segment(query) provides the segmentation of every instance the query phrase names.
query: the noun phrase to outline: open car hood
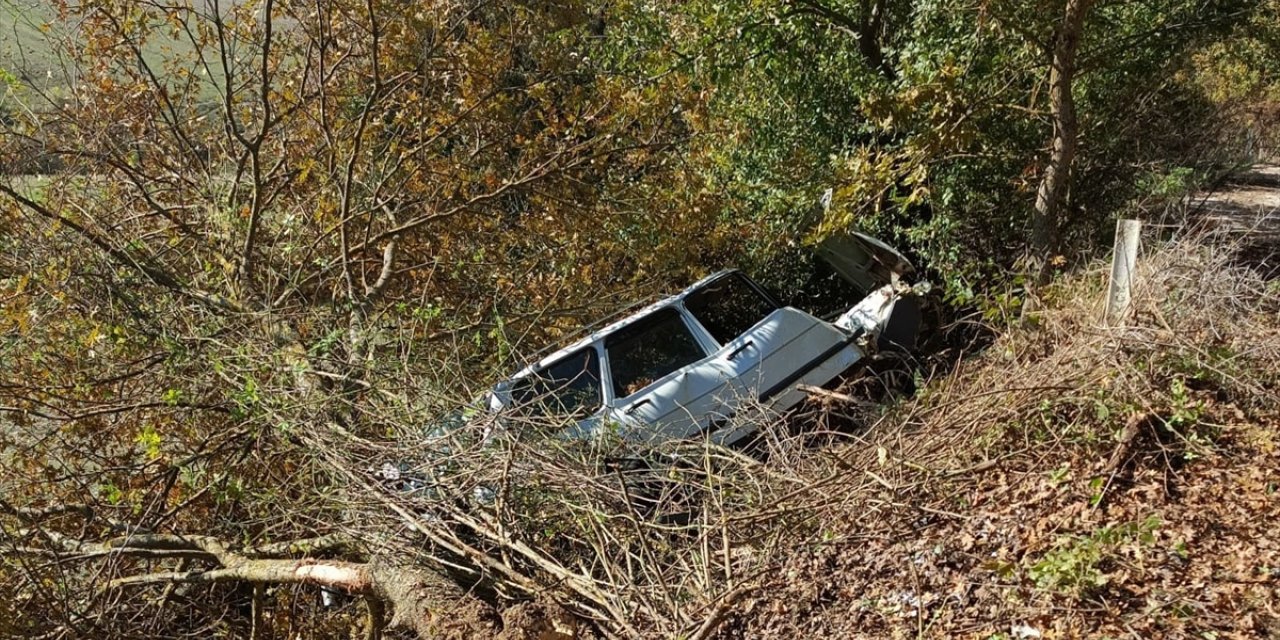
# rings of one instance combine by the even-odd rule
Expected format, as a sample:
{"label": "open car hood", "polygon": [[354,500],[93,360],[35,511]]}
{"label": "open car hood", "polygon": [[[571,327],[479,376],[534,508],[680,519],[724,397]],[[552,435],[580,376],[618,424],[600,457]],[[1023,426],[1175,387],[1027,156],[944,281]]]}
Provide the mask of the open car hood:
{"label": "open car hood", "polygon": [[870,292],[881,286],[894,283],[899,277],[909,275],[914,272],[914,267],[908,259],[895,249],[870,236],[855,231],[830,236],[821,242],[816,249],[817,255],[830,265],[841,277],[865,292]]}

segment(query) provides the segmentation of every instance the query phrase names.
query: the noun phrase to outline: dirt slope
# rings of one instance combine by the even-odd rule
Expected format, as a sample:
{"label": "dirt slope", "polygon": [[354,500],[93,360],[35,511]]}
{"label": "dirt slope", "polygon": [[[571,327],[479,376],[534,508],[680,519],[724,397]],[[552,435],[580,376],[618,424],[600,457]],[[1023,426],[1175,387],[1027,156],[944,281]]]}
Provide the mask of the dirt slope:
{"label": "dirt slope", "polygon": [[925,637],[1000,638],[1280,638],[1280,292],[1273,268],[1240,260],[1240,246],[1266,246],[1258,224],[1274,221],[1271,192],[1257,197],[1250,186],[1217,202],[1250,203],[1254,218],[1248,226],[1230,226],[1245,219],[1238,211],[1212,233],[1167,243],[1148,238],[1134,318],[1124,329],[1101,326],[1105,264],[1057,285],[1046,297],[1044,311],[1009,329],[981,357],[940,367],[938,378],[884,414],[860,416],[866,427],[835,453],[847,473],[873,479],[864,487],[831,498],[838,507],[812,516],[813,525],[755,581],[747,585],[718,636],[726,638],[892,638]]}

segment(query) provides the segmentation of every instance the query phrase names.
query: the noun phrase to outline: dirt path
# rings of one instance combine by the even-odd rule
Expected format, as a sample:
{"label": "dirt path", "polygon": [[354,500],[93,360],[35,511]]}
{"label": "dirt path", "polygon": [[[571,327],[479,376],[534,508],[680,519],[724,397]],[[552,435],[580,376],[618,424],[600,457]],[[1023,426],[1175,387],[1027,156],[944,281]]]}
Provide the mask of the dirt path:
{"label": "dirt path", "polygon": [[1223,236],[1222,240],[1236,248],[1237,260],[1250,264],[1269,277],[1280,276],[1280,164],[1260,163],[1248,170],[1230,178],[1219,189],[1209,192],[1193,203],[1192,221],[1214,234]]}

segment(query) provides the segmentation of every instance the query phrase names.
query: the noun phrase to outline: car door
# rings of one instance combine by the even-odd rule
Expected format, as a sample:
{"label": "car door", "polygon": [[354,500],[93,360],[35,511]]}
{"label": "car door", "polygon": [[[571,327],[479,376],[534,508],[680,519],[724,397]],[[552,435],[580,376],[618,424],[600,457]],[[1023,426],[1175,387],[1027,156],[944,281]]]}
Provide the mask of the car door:
{"label": "car door", "polygon": [[719,359],[709,357],[708,347],[698,338],[676,306],[667,306],[656,310],[610,334],[604,341],[613,400],[611,413],[629,439],[650,442],[692,437],[723,421],[726,416],[726,391],[734,384],[733,377]]}
{"label": "car door", "polygon": [[[714,357],[721,358],[730,375],[739,382],[743,399],[768,402],[798,381],[821,385],[828,380],[814,380],[808,374],[827,361],[838,356],[854,356],[856,351],[847,334],[815,317],[794,308],[780,306],[741,273],[732,272],[688,293],[684,301],[685,307],[696,321],[701,324],[720,346]],[[830,372],[829,368],[821,370],[828,379],[841,371]]]}

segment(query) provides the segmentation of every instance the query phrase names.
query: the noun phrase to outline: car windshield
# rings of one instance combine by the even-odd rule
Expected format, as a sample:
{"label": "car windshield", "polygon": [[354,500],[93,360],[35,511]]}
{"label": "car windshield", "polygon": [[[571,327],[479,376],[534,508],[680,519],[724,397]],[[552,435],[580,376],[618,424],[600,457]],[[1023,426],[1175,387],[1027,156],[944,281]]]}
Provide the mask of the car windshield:
{"label": "car windshield", "polygon": [[669,307],[654,312],[642,319],[621,329],[606,339],[606,345],[615,396],[619,398],[630,396],[657,380],[680,368],[697,361],[706,355],[676,310]]}
{"label": "car windshield", "polygon": [[723,345],[744,333],[776,309],[776,305],[752,286],[744,277],[737,273],[732,273],[715,280],[688,295],[685,300],[685,306],[719,344]]}
{"label": "car windshield", "polygon": [[602,403],[599,361],[596,350],[589,347],[568,355],[516,381],[512,389],[512,396],[516,405],[533,415],[565,415],[584,416],[594,412]]}

